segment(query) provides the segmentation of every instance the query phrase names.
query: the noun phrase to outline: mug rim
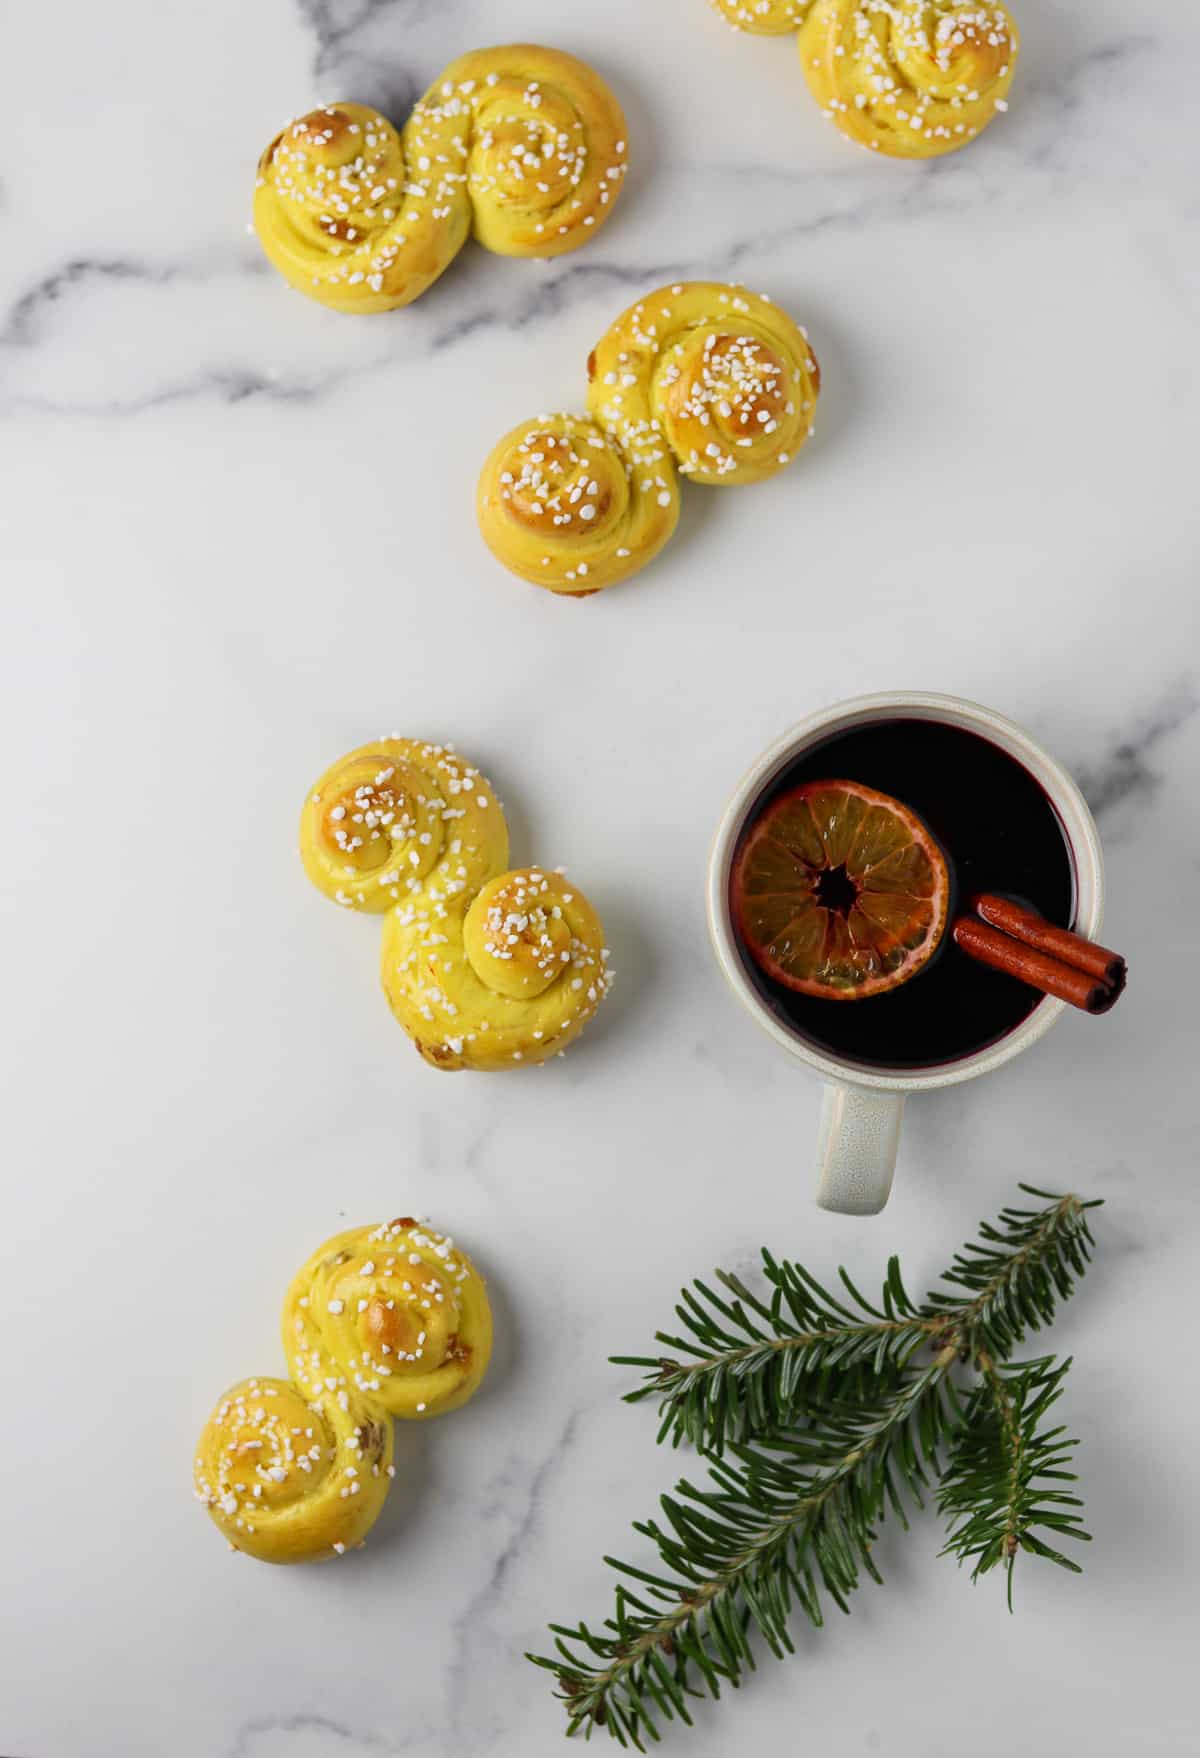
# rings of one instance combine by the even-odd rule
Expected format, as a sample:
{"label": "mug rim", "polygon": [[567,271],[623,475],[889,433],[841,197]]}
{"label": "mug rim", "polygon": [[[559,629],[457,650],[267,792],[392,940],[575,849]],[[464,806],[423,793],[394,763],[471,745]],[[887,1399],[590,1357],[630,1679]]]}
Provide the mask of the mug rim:
{"label": "mug rim", "polygon": [[733,854],[751,809],[781,769],[819,736],[885,715],[945,720],[983,734],[1020,761],[1044,788],[1062,822],[1075,870],[1076,930],[1090,939],[1099,935],[1104,911],[1104,866],[1099,836],[1089,807],[1072,775],[1015,721],[969,699],[943,693],[904,691],[871,693],[835,702],[806,716],[774,740],[742,776],[717,826],[708,863],[706,908],[711,945],[722,973],[742,1005],[780,1046],[837,1085],[903,1093],[933,1090],[959,1084],[1000,1068],[1039,1041],[1061,1017],[1068,1003],[1049,997],[1037,1005],[1026,1021],[995,1043],[955,1061],[916,1070],[886,1071],[852,1064],[803,1041],[775,1016],[753,987],[744,969],[730,915],[729,880]]}

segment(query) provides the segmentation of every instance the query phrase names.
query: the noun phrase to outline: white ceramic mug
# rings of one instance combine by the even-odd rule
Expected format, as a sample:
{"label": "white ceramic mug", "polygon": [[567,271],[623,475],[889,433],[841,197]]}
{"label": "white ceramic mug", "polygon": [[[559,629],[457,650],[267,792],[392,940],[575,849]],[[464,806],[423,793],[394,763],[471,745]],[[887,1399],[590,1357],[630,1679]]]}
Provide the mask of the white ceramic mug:
{"label": "white ceramic mug", "polygon": [[1073,861],[1075,881],[1075,931],[1095,939],[1102,924],[1104,889],[1103,859],[1095,824],[1082,794],[1068,773],[1013,722],[977,704],[948,695],[901,692],[860,696],[815,713],[784,734],[750,767],[721,819],[710,858],[707,902],[710,933],[720,967],[740,1001],[779,1045],[820,1074],[826,1082],[818,1140],[818,1204],[834,1212],[859,1215],[877,1214],[887,1203],[893,1180],[903,1112],[908,1095],[947,1087],[993,1072],[1039,1041],[1057,1021],[1067,1004],[1050,998],[1040,1000],[1026,1020],[996,1044],[950,1063],[906,1071],[878,1070],[843,1061],[803,1039],[774,1014],[754,987],[735,937],[730,914],[730,870],[738,840],[757,803],[781,772],[811,746],[857,726],[893,717],[925,719],[969,730],[999,746],[1037,779],[1057,811]]}

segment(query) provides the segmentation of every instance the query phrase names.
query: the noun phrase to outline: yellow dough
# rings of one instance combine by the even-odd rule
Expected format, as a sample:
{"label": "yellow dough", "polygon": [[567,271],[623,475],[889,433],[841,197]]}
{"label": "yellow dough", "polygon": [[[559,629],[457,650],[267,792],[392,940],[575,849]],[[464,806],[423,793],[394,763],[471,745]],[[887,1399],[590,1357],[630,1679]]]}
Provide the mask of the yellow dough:
{"label": "yellow dough", "polygon": [[718,9],[737,29],[774,34],[798,27],[801,62],[809,86],[826,116],[848,137],[871,150],[895,157],[923,159],[954,151],[969,143],[1005,108],[1019,49],[1019,35],[1012,17],[1000,0],[713,0]]}
{"label": "yellow dough", "polygon": [[994,0],[816,0],[801,30],[799,42],[802,65],[810,88],[826,113],[847,136],[867,147],[892,156],[922,159],[954,151],[972,141],[1005,106],[1020,43],[1016,27],[1006,9]]}
{"label": "yellow dough", "polygon": [[393,1474],[393,1419],[421,1420],[458,1408],[471,1398],[486,1372],[492,1345],[492,1322],[485,1284],[466,1255],[444,1236],[409,1216],[386,1224],[343,1232],[319,1248],[293,1280],[283,1310],[283,1342],[292,1382],[260,1377],[239,1382],[222,1398],[202,1431],[195,1461],[196,1494],[232,1547],[267,1562],[288,1563],[338,1555],[361,1545],[382,1509]]}
{"label": "yellow dough", "polygon": [[324,304],[352,314],[385,311],[409,304],[443,273],[471,232],[487,249],[503,255],[553,257],[583,245],[609,217],[627,168],[626,124],[615,95],[589,66],[557,50],[520,44],[471,52],[451,64],[420,101],[400,134],[378,111],[350,101],[323,106],[294,121],[271,142],[260,159],[254,202],[254,225],[268,258],[295,288]]}
{"label": "yellow dough", "polygon": [[483,467],[476,496],[481,534],[498,560],[518,577],[559,594],[583,597],[616,583],[645,567],[670,539],[679,517],[679,475],[708,485],[734,486],[762,481],[790,463],[809,437],[820,385],[819,368],[805,334],[779,306],[738,286],[697,281],[666,286],[638,301],[615,322],[588,358],[588,418],[559,414],[527,421],[500,440]]}
{"label": "yellow dough", "polygon": [[444,908],[424,900],[390,912],[384,923],[383,982],[392,1009],[428,1063],[447,1069],[469,1068],[497,1072],[527,1063],[539,1064],[568,1047],[592,1017],[610,986],[601,921],[583,894],[560,874],[533,868],[500,875],[465,908],[460,901]]}
{"label": "yellow dough", "polygon": [[324,894],[342,906],[379,914],[424,890],[434,900],[470,899],[488,879],[504,871],[508,861],[508,831],[502,808],[486,778],[449,747],[394,737],[355,749],[328,769],[305,800],[300,827],[300,851],[307,875]]}
{"label": "yellow dough", "polygon": [[534,867],[508,872],[508,834],[503,810],[487,780],[450,748],[391,737],[354,751],[327,771],[309,795],[301,814],[300,847],[307,874],[324,894],[346,908],[384,914],[382,981],[391,1008],[425,1060],[437,1068],[499,1071],[542,1063],[568,1046],[591,1019],[611,984],[601,922],[582,892],[562,874]]}
{"label": "yellow dough", "polygon": [[783,34],[798,28],[810,6],[812,0],[712,0],[712,4],[735,28],[749,33],[764,34]]}

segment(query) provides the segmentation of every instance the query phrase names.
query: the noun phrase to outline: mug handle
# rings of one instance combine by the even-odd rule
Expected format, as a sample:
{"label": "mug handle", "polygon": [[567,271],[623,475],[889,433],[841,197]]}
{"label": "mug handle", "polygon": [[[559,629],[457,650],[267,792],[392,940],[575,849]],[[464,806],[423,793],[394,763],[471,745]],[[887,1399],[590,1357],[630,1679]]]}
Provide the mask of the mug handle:
{"label": "mug handle", "polygon": [[877,1214],[885,1207],[892,1187],[906,1094],[831,1084],[825,1084],[818,1139],[818,1206],[835,1213],[864,1216]]}

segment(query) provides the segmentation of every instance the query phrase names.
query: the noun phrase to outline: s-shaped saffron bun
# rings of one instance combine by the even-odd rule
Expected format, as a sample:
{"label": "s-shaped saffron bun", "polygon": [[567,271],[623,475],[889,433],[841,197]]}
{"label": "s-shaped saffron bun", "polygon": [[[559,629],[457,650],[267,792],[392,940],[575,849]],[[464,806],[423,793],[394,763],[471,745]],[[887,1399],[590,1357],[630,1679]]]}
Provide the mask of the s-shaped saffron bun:
{"label": "s-shaped saffron bun", "polygon": [[294,121],[271,142],[259,161],[253,221],[266,255],[294,288],[326,305],[351,313],[386,311],[411,303],[443,273],[471,233],[494,254],[551,258],[586,243],[612,211],[627,169],[625,120],[615,96],[594,70],[566,53],[520,44],[471,52],[450,65],[417,105],[401,133],[375,109],[350,101],[323,106]]}
{"label": "s-shaped saffron bun", "polygon": [[483,468],[476,496],[481,534],[498,560],[517,576],[561,595],[583,597],[616,583],[645,567],[670,539],[679,518],[679,476],[714,487],[761,482],[791,462],[810,436],[820,383],[819,367],[805,334],[779,306],[738,286],[696,281],[663,287],[626,310],[588,357],[588,417],[543,415],[513,430],[496,446]]}
{"label": "s-shaped saffron bun", "polygon": [[292,1381],[260,1377],[239,1382],[222,1398],[202,1431],[195,1461],[196,1494],[232,1547],[267,1562],[288,1563],[338,1555],[361,1545],[382,1509],[393,1475],[393,1418],[420,1420],[458,1408],[472,1396],[486,1372],[493,1337],[485,1282],[454,1242],[407,1216],[379,1227],[354,1229],[330,1240],[304,1265],[289,1289],[283,1312],[283,1342]]}
{"label": "s-shaped saffron bun", "polygon": [[308,796],[301,815],[300,846],[306,872],[322,893],[346,908],[384,915],[382,981],[391,1008],[427,1063],[445,1069],[506,1070],[526,1064],[539,1065],[568,1046],[590,1020],[612,983],[599,918],[579,889],[560,873],[534,868],[508,872],[508,832],[501,804],[481,773],[448,747],[393,737],[356,750],[330,768]]}
{"label": "s-shaped saffron bun", "polygon": [[827,115],[851,140],[887,155],[924,160],[968,145],[1005,108],[1019,49],[1018,27],[999,0],[815,0],[801,29],[799,42],[802,65],[809,87]]}
{"label": "s-shaped saffron bun", "polygon": [[808,84],[827,118],[856,143],[889,156],[923,159],[954,151],[974,140],[1006,105],[1019,49],[1018,28],[1001,0],[712,0],[716,8],[737,30],[774,35],[798,28],[801,62]]}

